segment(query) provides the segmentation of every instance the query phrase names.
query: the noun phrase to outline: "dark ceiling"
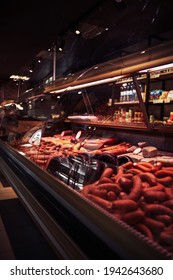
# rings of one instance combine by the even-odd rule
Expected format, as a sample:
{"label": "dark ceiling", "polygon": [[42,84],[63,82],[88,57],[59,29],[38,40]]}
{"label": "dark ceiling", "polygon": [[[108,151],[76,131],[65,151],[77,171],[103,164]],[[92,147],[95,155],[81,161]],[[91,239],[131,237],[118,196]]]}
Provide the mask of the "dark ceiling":
{"label": "dark ceiling", "polygon": [[[57,76],[65,75],[71,72],[75,72],[98,63],[132,52],[140,50],[141,46],[150,46],[165,41],[172,40],[173,28],[172,12],[173,10],[173,1],[167,0],[96,0],[51,1],[44,2],[38,0],[25,2],[19,1],[5,1],[1,4],[0,15],[0,34],[1,38],[0,51],[0,80],[8,79],[11,74],[27,74],[28,70],[31,66],[34,70],[31,78],[36,81],[49,75],[52,70],[52,54],[46,51],[56,45],[57,49]],[[74,33],[74,29],[78,26],[82,33],[78,36]],[[42,59],[43,64],[37,64],[38,58]],[[58,52],[59,46],[63,46],[63,52]],[[130,46],[135,46],[131,49],[130,50]]]}
{"label": "dark ceiling", "polygon": [[30,65],[34,57],[42,50],[46,50],[51,47],[52,43],[55,41],[58,34],[62,33],[77,20],[82,16],[89,12],[93,7],[101,1],[97,0],[87,0],[83,1],[79,0],[62,0],[45,1],[35,0],[26,1],[16,0],[8,0],[4,1],[1,1],[0,12],[0,80],[8,79],[10,75],[19,72],[20,68],[24,66]]}

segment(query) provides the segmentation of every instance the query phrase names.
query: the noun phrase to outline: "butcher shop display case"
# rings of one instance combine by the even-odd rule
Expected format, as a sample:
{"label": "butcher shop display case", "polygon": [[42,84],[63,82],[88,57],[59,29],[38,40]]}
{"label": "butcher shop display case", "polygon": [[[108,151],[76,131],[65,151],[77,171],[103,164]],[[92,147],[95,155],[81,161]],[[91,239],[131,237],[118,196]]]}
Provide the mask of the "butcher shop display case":
{"label": "butcher shop display case", "polygon": [[[105,63],[100,71],[96,66],[75,76],[71,76],[56,83],[45,90],[43,95],[29,100],[29,113],[18,115],[17,129],[11,129],[9,134],[3,135],[0,147],[2,159],[6,167],[4,173],[12,172],[16,174],[24,191],[19,190],[16,183],[14,188],[32,215],[32,211],[27,196],[31,199],[35,211],[33,215],[35,220],[39,219],[39,225],[45,234],[49,224],[42,225],[41,215],[37,212],[38,205],[46,213],[50,223],[59,228],[58,233],[63,235],[77,255],[73,254],[68,258],[111,259],[173,259],[173,182],[172,113],[173,109],[172,96],[173,82],[172,65],[163,63],[159,65],[157,61],[133,68],[129,72],[121,70],[118,64],[116,71],[105,72],[106,67],[115,67],[115,64]],[[56,237],[52,230],[47,236],[51,235],[50,241],[57,250],[58,246],[52,240]],[[67,252],[60,257],[66,258]],[[168,63],[170,58],[163,61]],[[60,248],[64,246],[62,241]]]}

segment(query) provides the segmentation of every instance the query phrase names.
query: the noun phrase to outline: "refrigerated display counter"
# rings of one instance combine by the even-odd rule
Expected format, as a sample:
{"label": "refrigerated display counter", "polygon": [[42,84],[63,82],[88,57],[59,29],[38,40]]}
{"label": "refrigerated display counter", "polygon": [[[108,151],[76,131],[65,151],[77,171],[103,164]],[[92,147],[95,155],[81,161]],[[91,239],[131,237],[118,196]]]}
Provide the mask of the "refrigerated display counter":
{"label": "refrigerated display counter", "polygon": [[28,130],[19,128],[27,126],[28,118],[19,118],[18,128],[14,129],[11,125],[0,143],[1,157],[1,168],[9,179],[11,184],[36,222],[48,239],[60,258],[104,259],[172,259],[173,255],[173,157],[172,139],[173,133],[172,127],[173,123],[172,118],[173,105],[172,96],[172,51],[170,42],[168,57],[161,57],[165,52],[162,45],[159,49],[160,57],[148,62],[146,58],[139,58],[140,64],[132,66],[132,57],[126,61],[128,68],[113,70],[115,66],[113,62],[106,63],[99,68],[93,67],[79,75],[58,81],[48,87],[40,99],[30,100],[29,107],[29,118],[30,126]]}
{"label": "refrigerated display counter", "polygon": [[156,242],[148,239],[138,231],[91,201],[76,190],[64,183],[47,172],[43,171],[39,167],[2,141],[0,141],[1,163],[1,170],[8,179],[22,202],[32,217],[57,254],[58,258],[67,259],[172,259],[172,254]]}

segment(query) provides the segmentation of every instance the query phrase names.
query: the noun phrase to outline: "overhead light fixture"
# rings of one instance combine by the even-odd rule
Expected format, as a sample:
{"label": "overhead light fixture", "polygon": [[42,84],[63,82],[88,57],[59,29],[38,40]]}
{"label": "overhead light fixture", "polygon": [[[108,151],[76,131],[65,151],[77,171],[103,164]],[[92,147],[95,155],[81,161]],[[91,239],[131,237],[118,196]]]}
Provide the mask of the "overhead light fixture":
{"label": "overhead light fixture", "polygon": [[31,69],[28,71],[31,73],[34,71]]}
{"label": "overhead light fixture", "polygon": [[63,50],[60,46],[58,49],[61,53]]}
{"label": "overhead light fixture", "polygon": [[76,29],[75,32],[78,36],[81,32],[79,31],[81,30]]}
{"label": "overhead light fixture", "polygon": [[15,81],[19,80],[26,81],[30,79],[30,78],[26,76],[12,75],[11,74],[10,79],[13,79]]}
{"label": "overhead light fixture", "polygon": [[41,61],[42,60],[38,59],[38,63],[41,63]]}

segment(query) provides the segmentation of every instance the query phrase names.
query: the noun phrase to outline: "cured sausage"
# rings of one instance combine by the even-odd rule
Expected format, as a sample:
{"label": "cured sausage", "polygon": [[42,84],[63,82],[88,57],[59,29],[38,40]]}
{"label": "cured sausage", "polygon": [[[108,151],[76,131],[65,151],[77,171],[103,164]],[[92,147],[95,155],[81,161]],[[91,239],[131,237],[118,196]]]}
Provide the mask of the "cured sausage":
{"label": "cured sausage", "polygon": [[173,182],[173,178],[171,176],[167,176],[162,178],[157,178],[157,181],[162,184],[166,186],[168,186],[172,184]]}
{"label": "cured sausage", "polygon": [[160,215],[158,214],[169,215],[171,217],[173,217],[173,211],[167,207],[163,205],[159,204],[147,204],[144,206],[144,210],[145,214],[149,216],[154,215]]}
{"label": "cured sausage", "polygon": [[152,168],[147,166],[143,164],[141,163],[143,162],[136,162],[138,163],[134,163],[133,166],[133,167],[138,169],[144,172],[154,172],[155,170],[153,166],[152,167]]}
{"label": "cured sausage", "polygon": [[144,212],[142,210],[138,209],[132,212],[128,213],[126,213],[121,215],[121,219],[125,222],[130,225],[133,225],[142,221],[144,217]]}
{"label": "cured sausage", "polygon": [[159,178],[160,178],[164,177],[169,176],[173,177],[173,171],[171,170],[161,169],[163,170],[160,170],[156,172],[155,171],[155,176]]}
{"label": "cured sausage", "polygon": [[118,182],[122,189],[123,190],[126,192],[129,192],[133,185],[132,180],[129,179],[123,176],[119,179],[119,181]]}
{"label": "cured sausage", "polygon": [[130,194],[126,197],[129,199],[133,199],[132,200],[138,201],[141,196],[142,192],[142,182],[139,175],[136,175],[132,178],[133,186],[131,189],[131,190]]}
{"label": "cured sausage", "polygon": [[100,178],[101,179],[105,177],[110,178],[113,173],[113,169],[108,167],[106,167],[102,173],[102,174]]}
{"label": "cured sausage", "polygon": [[91,194],[88,194],[85,196],[95,203],[101,207],[108,211],[110,211],[112,207],[112,202],[109,201],[99,197]]}
{"label": "cured sausage", "polygon": [[144,173],[142,171],[135,168],[132,168],[128,170],[127,169],[126,174],[130,173],[134,175],[140,174]]}
{"label": "cured sausage", "polygon": [[135,228],[147,237],[152,240],[154,239],[153,235],[151,231],[146,225],[142,223],[139,223],[135,225]]}
{"label": "cured sausage", "polygon": [[166,201],[161,204],[173,210],[173,199],[170,199]]}
{"label": "cured sausage", "polygon": [[136,210],[138,208],[138,204],[134,201],[129,199],[125,200],[127,199],[123,199],[119,200],[113,201],[113,205],[112,206],[113,210],[116,210],[121,213],[125,213],[127,212]]}
{"label": "cured sausage", "polygon": [[107,177],[103,177],[99,179],[98,183],[100,184],[109,183],[113,183],[112,179]]}
{"label": "cured sausage", "polygon": [[170,216],[166,215],[155,215],[154,218],[155,219],[164,223],[166,225],[164,226],[169,226],[172,222],[172,218]]}
{"label": "cured sausage", "polygon": [[161,232],[161,233],[159,237],[159,241],[162,242],[163,242],[169,245],[173,245],[173,233],[172,232],[168,232],[165,231]]}
{"label": "cured sausage", "polygon": [[121,189],[119,185],[115,183],[105,183],[103,184],[99,184],[98,183],[97,188],[101,190],[102,189],[104,189],[108,191],[113,191],[117,194],[119,194],[121,191]]}
{"label": "cured sausage", "polygon": [[144,198],[147,203],[160,202],[161,202],[165,201],[168,197],[166,193],[162,191],[145,191],[147,192],[143,192],[143,194]]}
{"label": "cured sausage", "polygon": [[162,231],[165,226],[165,224],[164,223],[153,219],[148,217],[145,217],[143,222],[153,233],[158,234]]}
{"label": "cured sausage", "polygon": [[147,172],[145,173],[141,173],[140,175],[140,179],[141,177],[142,181],[146,181],[151,185],[149,186],[153,186],[157,184],[157,180],[154,174]]}

